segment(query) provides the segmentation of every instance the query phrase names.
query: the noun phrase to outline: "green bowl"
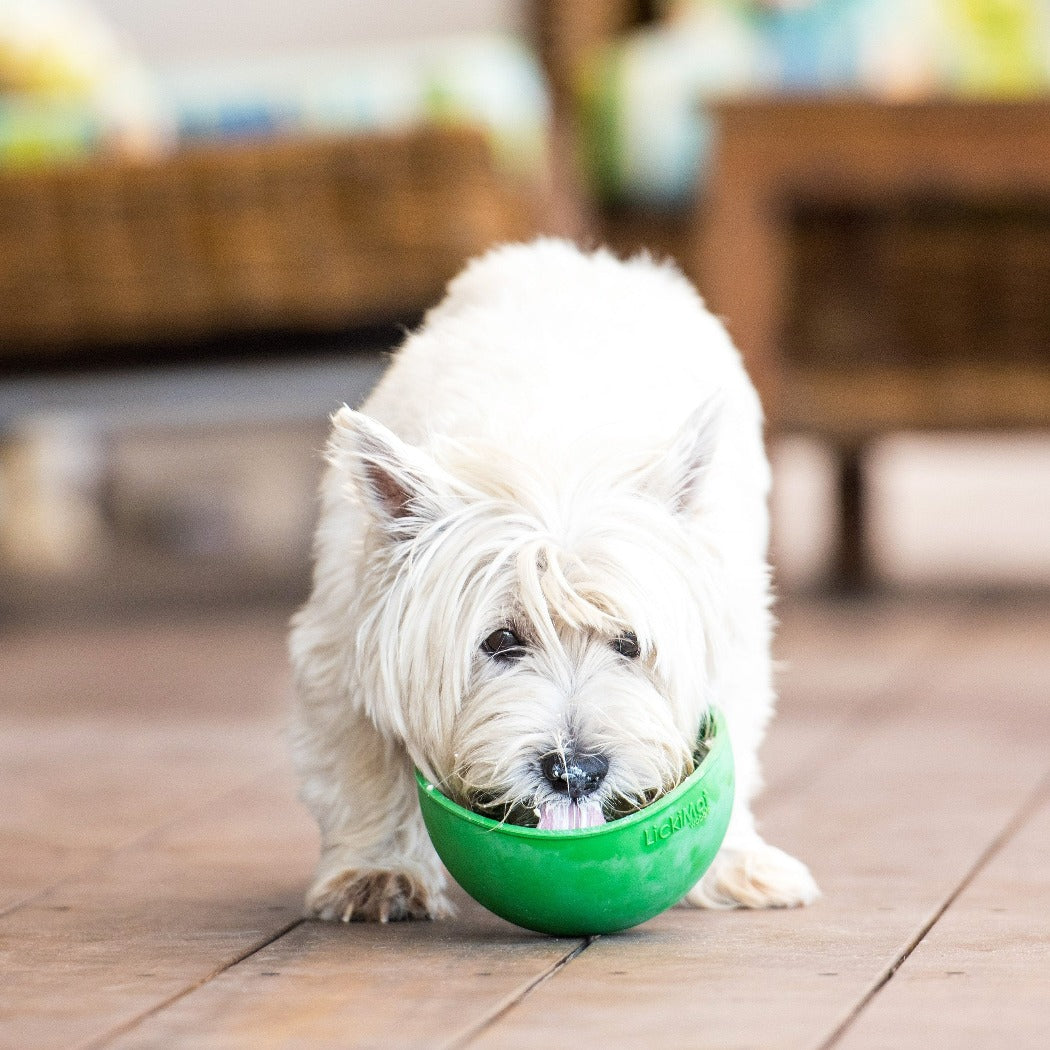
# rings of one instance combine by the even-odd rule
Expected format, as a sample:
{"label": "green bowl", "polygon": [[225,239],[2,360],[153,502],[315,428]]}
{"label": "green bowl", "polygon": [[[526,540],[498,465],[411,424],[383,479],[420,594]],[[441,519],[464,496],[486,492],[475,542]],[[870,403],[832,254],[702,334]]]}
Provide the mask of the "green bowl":
{"label": "green bowl", "polygon": [[496,822],[455,804],[416,771],[421,812],[435,848],[451,875],[474,899],[499,916],[525,928],[552,935],[575,936],[614,932],[642,923],[679,901],[706,871],[722,843],[731,812],[734,789],[733,757],[722,714],[715,712],[706,742],[709,749],[697,769],[679,786],[640,811],[598,827],[569,831],[547,831]]}

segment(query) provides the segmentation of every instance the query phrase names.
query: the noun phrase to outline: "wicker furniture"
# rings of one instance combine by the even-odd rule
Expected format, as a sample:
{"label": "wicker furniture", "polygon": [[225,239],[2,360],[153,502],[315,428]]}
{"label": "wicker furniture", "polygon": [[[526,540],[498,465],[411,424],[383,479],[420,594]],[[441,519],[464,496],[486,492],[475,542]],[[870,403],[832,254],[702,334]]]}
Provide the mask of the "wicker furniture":
{"label": "wicker furniture", "polygon": [[728,324],[758,385],[774,427],[830,437],[841,449],[843,514],[837,570],[840,583],[861,586],[869,573],[863,543],[863,448],[868,439],[892,429],[1046,427],[1050,420],[1050,102],[887,104],[859,101],[764,101],[723,105],[718,154],[694,248],[705,294]]}
{"label": "wicker furniture", "polygon": [[[361,395],[381,369],[374,349],[397,341],[396,328],[439,299],[446,281],[471,257],[499,241],[533,234],[543,183],[522,181],[497,166],[482,132],[435,128],[402,134],[270,141],[187,150],[147,163],[101,159],[75,166],[0,175],[0,375],[10,378],[0,410],[0,484],[6,500],[0,519],[0,616],[82,608],[125,607],[167,601],[216,601],[299,592],[306,573],[309,525],[297,508],[312,508],[313,473],[302,474],[319,439],[286,422],[301,404],[321,411]],[[137,389],[123,368],[107,388],[105,374],[117,362],[140,372],[188,358],[198,365],[248,357],[258,363],[322,348],[346,352],[329,400],[303,395],[313,381],[309,366],[283,390],[257,371],[248,396],[266,399],[247,455],[243,427],[215,428],[230,412],[220,403],[235,374],[196,369],[194,383],[172,372],[163,379],[176,408],[158,414],[157,447],[141,439],[164,484],[120,466],[119,449],[136,446],[106,429],[127,425],[113,405],[116,392]],[[102,371],[98,385],[55,383],[54,412],[38,373]],[[21,382],[45,408],[42,424],[22,410],[17,392]],[[162,387],[145,384],[127,415],[137,418]],[[196,428],[173,435],[163,428],[190,414]],[[257,509],[252,487],[261,477],[270,493]],[[301,442],[302,466],[288,470],[288,452]],[[204,394],[209,371],[217,388]],[[76,415],[81,398],[89,422]]]}
{"label": "wicker furniture", "polygon": [[534,229],[536,204],[530,190],[497,170],[481,132],[432,128],[398,135],[369,135],[330,140],[282,140],[186,150],[150,163],[108,160],[50,170],[0,174],[0,362],[34,364],[110,343],[155,343],[241,331],[285,329],[333,329],[378,318],[403,317],[432,303],[463,262],[495,241],[523,237]]}

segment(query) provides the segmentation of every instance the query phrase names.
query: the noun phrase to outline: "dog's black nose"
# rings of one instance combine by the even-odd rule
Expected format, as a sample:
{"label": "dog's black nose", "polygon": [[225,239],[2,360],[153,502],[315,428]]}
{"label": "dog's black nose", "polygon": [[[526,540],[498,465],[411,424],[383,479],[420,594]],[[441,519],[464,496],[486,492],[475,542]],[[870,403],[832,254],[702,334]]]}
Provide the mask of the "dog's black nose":
{"label": "dog's black nose", "polygon": [[556,791],[568,795],[571,800],[575,801],[594,792],[600,786],[608,771],[609,761],[601,755],[578,755],[570,753],[564,755],[558,751],[545,756],[541,762],[541,768],[544,776]]}

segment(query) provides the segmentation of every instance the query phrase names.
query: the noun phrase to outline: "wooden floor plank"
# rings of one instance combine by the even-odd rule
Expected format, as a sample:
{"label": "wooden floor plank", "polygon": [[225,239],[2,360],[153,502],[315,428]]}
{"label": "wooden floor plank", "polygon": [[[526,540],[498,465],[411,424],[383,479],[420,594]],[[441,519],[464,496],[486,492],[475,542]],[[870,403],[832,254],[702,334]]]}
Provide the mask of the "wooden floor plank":
{"label": "wooden floor plank", "polygon": [[797,791],[854,725],[877,713],[882,703],[891,702],[901,682],[908,680],[943,643],[944,609],[933,615],[920,603],[884,602],[841,602],[832,606],[816,603],[796,603],[790,606],[776,637],[774,653],[777,664],[778,712],[763,747],[763,765],[768,794],[775,796]]}
{"label": "wooden floor plank", "polygon": [[191,986],[297,919],[315,840],[287,770],[282,727],[288,691],[283,614],[251,613],[215,620],[91,626],[9,634],[0,639],[0,673],[5,701],[0,718],[0,901],[7,912],[0,919],[0,1045],[21,1048],[78,1045]]}
{"label": "wooden floor plank", "polygon": [[[1024,678],[987,684],[980,706],[947,672],[959,659],[966,663],[964,623],[954,623],[946,631],[940,656],[913,673],[876,717],[850,728],[820,771],[798,793],[768,798],[760,808],[770,839],[810,861],[826,898],[807,911],[759,914],[670,912],[629,933],[601,939],[472,1042],[471,1047],[531,1047],[555,1041],[573,1044],[592,1032],[615,1030],[618,1047],[649,1047],[671,1028],[688,1032],[691,1047],[818,1048],[910,947],[1046,774],[1050,717],[1040,696],[1026,695]],[[990,754],[1010,755],[994,778],[974,777],[987,766]],[[1001,721],[997,708],[1026,713],[1021,723]]]}
{"label": "wooden floor plank", "polygon": [[305,923],[177,1003],[151,1017],[105,1047],[110,1050],[256,1050],[260,1048],[343,1050],[347,1047],[366,1048],[440,1047],[451,1045],[518,998],[584,942],[531,935],[504,923],[457,893],[460,910],[456,921],[443,923],[361,924]]}
{"label": "wooden floor plank", "polygon": [[300,917],[303,888],[316,846],[314,831],[294,798],[294,787],[287,773],[262,770],[255,784],[216,803],[210,810],[111,854],[92,868],[37,897],[0,920],[0,970],[4,975],[0,996],[0,1046],[14,1050],[82,1046],[188,989],[265,942]]}
{"label": "wooden floor plank", "polygon": [[[353,927],[347,936],[340,928],[304,926],[273,943],[165,1010],[160,1010],[114,1043],[119,1048],[299,1046],[428,1046],[455,1045],[472,1034],[486,1016],[496,1016],[564,957],[565,947],[512,929],[492,918],[485,920],[497,933],[480,941],[475,932],[483,914],[476,906],[465,906],[466,926],[462,921],[421,928],[400,928],[390,931]],[[886,660],[891,669],[915,661],[937,631],[902,628],[897,617],[875,620],[871,630],[882,633],[894,654]],[[887,671],[872,664],[849,696],[833,707],[833,723],[845,735],[849,719],[887,685]],[[470,995],[471,975],[484,975],[485,1011],[456,1016]],[[783,750],[778,762],[794,769],[801,759],[798,750]],[[639,967],[626,964],[634,980],[640,977]],[[835,648],[830,644],[822,653],[829,659]],[[837,655],[843,663],[848,656],[845,646]],[[393,968],[375,961],[393,959]],[[507,965],[521,956],[524,964]],[[774,763],[774,775],[785,775]]]}
{"label": "wooden floor plank", "polygon": [[962,892],[892,978],[834,1045],[837,1050],[879,1050],[890,1045],[899,1050],[937,1045],[975,1050],[1044,1050],[1050,1031],[1050,799],[1044,790],[1041,804]]}
{"label": "wooden floor plank", "polygon": [[208,724],[226,724],[243,718],[280,717],[286,707],[288,680],[285,640],[288,617],[286,611],[251,610],[169,619],[18,630],[0,634],[0,667],[3,671],[1,725],[19,722],[48,723],[85,716],[96,722],[111,718],[118,725],[147,721],[152,724],[184,723],[192,718]]}
{"label": "wooden floor plank", "polygon": [[0,717],[0,914],[107,856],[108,852],[249,781],[284,756],[283,725],[287,705],[288,675],[283,647],[284,616],[265,613],[214,623],[88,627],[7,635],[0,639],[0,677],[5,695]]}
{"label": "wooden floor plank", "polygon": [[783,607],[773,647],[778,669],[777,679],[782,693],[799,698],[798,710],[831,714],[849,697],[885,692],[938,645],[943,646],[946,617],[955,623],[962,610],[950,604],[888,599],[877,601],[844,600],[831,602],[797,600]]}
{"label": "wooden floor plank", "polygon": [[200,726],[132,726],[120,729],[89,723],[68,725],[8,727],[0,736],[2,818],[0,822],[0,915],[106,857],[109,852],[213,799],[251,782],[262,768],[276,764],[282,749],[277,731],[267,727],[240,725],[236,733],[203,730]]}

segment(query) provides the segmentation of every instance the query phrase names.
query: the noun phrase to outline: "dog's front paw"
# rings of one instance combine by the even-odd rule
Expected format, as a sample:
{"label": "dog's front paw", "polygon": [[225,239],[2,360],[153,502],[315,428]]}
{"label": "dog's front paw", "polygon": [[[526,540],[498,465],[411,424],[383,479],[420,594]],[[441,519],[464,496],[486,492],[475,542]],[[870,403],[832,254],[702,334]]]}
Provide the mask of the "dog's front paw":
{"label": "dog's front paw", "polygon": [[318,880],[308,893],[306,904],[309,915],[325,920],[390,922],[411,919],[435,919],[447,917],[453,910],[441,889],[428,884],[419,874],[402,869],[354,868]]}
{"label": "dog's front paw", "polygon": [[687,895],[686,902],[696,907],[715,909],[739,908],[772,908],[793,907],[811,903],[821,894],[806,865],[781,850],[759,840],[743,848],[723,848],[704,876]]}

